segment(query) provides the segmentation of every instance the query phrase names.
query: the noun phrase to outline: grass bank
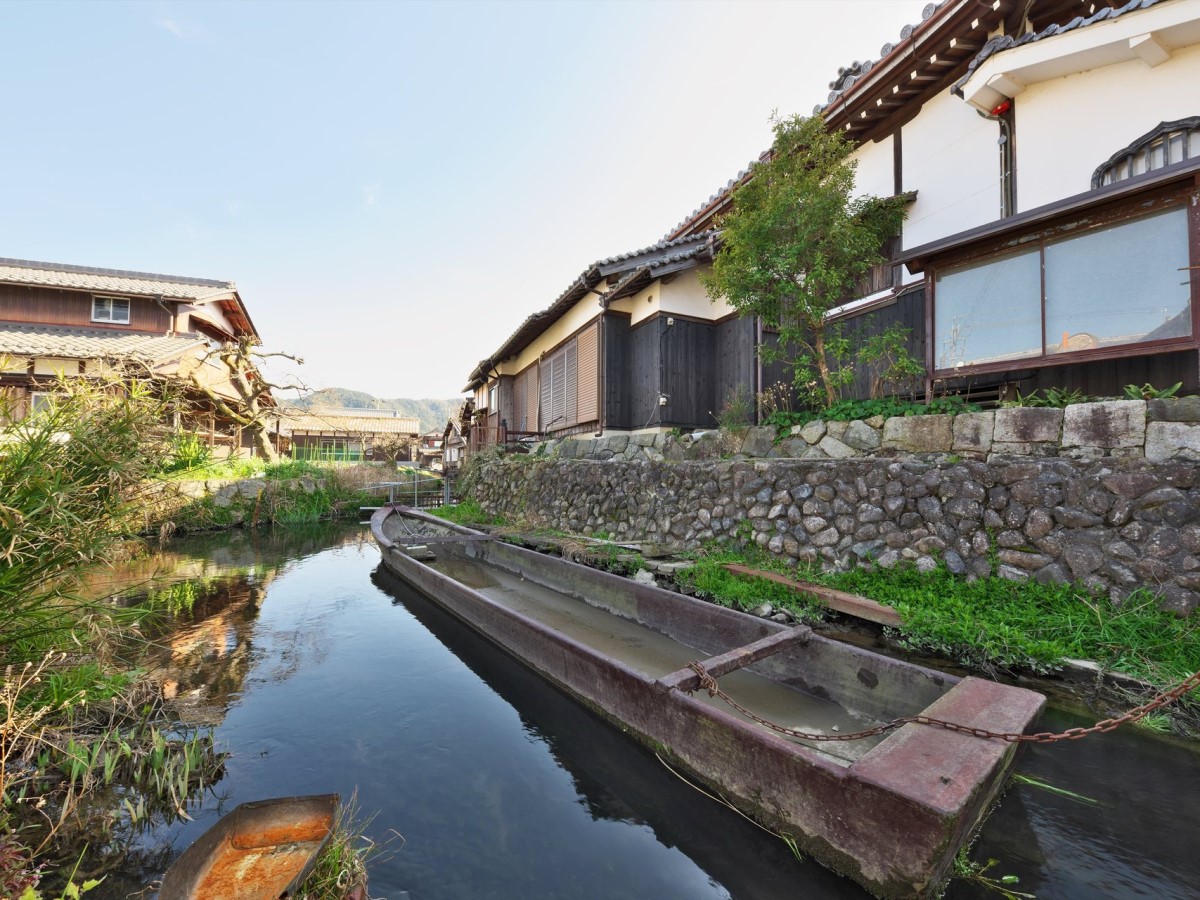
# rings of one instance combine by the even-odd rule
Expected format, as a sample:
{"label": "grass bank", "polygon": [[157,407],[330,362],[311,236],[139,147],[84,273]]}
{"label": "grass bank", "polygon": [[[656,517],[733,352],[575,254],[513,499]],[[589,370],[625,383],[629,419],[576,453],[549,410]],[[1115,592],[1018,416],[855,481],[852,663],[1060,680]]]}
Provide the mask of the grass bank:
{"label": "grass bank", "polygon": [[212,465],[173,474],[161,484],[159,506],[147,517],[146,530],[162,530],[186,532],[266,525],[296,525],[359,515],[361,507],[379,503],[379,494],[368,489],[369,485],[395,478],[392,469],[374,465],[340,465],[301,461],[285,461],[271,465],[241,460],[219,466]]}
{"label": "grass bank", "polygon": [[1060,666],[1067,659],[1091,659],[1106,668],[1161,685],[1173,684],[1200,669],[1200,619],[1179,617],[1159,609],[1152,593],[1139,590],[1118,607],[1104,598],[1094,598],[1080,585],[1042,585],[1032,581],[1018,583],[997,577],[968,581],[940,568],[930,572],[876,569],[827,574],[813,567],[791,568],[767,556],[724,548],[697,555],[695,567],[680,572],[677,578],[700,596],[726,606],[748,610],[766,601],[811,622],[826,612],[787,587],[768,580],[736,575],[723,568],[727,563],[740,563],[864,596],[895,608],[904,622],[892,635],[900,645],[915,652],[952,659],[971,669],[987,672],[1024,670],[1046,673]]}
{"label": "grass bank", "polygon": [[[1069,659],[1092,660],[1107,669],[1163,686],[1174,684],[1200,669],[1200,617],[1182,618],[1160,609],[1151,591],[1137,591],[1120,605],[1093,596],[1082,585],[1049,585],[990,577],[969,581],[940,568],[930,572],[896,568],[827,572],[811,566],[792,567],[756,549],[714,545],[694,555],[694,566],[676,573],[676,581],[687,591],[717,604],[749,612],[765,603],[802,621],[819,622],[830,614],[820,602],[774,581],[732,574],[724,567],[733,562],[864,596],[897,609],[903,625],[888,632],[900,646],[915,653],[949,659],[971,670],[987,673],[1029,671],[1048,674]],[[458,524],[501,526],[509,523],[483,511],[474,500],[432,511]]]}

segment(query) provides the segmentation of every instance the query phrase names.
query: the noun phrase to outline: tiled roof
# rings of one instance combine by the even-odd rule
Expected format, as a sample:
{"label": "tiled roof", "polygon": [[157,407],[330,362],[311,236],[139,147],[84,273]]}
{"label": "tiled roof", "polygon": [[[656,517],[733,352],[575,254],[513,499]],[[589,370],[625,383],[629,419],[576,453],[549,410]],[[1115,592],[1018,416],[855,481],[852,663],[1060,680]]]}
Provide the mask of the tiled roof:
{"label": "tiled roof", "polygon": [[143,296],[150,296],[193,301],[237,293],[234,282],[40,262],[14,259],[0,258],[0,283],[17,284]]}
{"label": "tiled roof", "polygon": [[194,335],[174,337],[154,334],[149,335],[115,330],[19,323],[0,323],[0,353],[18,357],[51,357],[75,359],[131,359],[151,363],[178,358],[192,349],[206,347],[206,340]]}
{"label": "tiled roof", "polygon": [[741,170],[719,190],[713,194],[703,203],[674,227],[666,236],[668,240],[705,213],[718,205],[729,196],[734,188],[746,180],[755,166],[769,156],[769,150],[760,155],[759,159],[751,161],[745,169]]}
{"label": "tiled roof", "polygon": [[416,436],[420,432],[417,418],[396,416],[391,410],[327,410],[289,409],[282,411],[280,419],[280,431],[286,434],[298,432],[315,432],[320,431],[353,434],[409,434]]}
{"label": "tiled roof", "polygon": [[991,38],[971,61],[966,72],[953,86],[952,90],[957,94],[961,94],[962,87],[973,75],[978,67],[989,58],[997,53],[1060,34],[1072,31],[1154,6],[1163,0],[1131,0],[1121,7],[1103,7],[1088,17],[1078,16],[1063,24],[1052,24],[1037,32],[1030,32],[1015,38],[1010,35],[1003,35]]}
{"label": "tiled roof", "polygon": [[631,279],[622,281],[620,293],[598,291],[608,302],[637,291],[643,280],[651,280],[660,274],[686,267],[693,261],[711,255],[715,231],[707,231],[673,240],[667,239],[650,246],[605,258],[592,263],[549,307],[526,318],[493,355],[481,361],[472,373],[465,391],[469,391],[484,380],[496,361],[502,360],[520,351],[559,319],[573,306],[607,277],[644,270],[645,279]]}
{"label": "tiled roof", "polygon": [[[855,60],[848,66],[839,68],[837,77],[829,84],[830,92],[825,103],[814,106],[813,115],[819,115],[862,77],[872,70],[879,60],[868,59],[863,61]],[[929,3],[923,8],[920,23],[906,25],[901,29],[898,42],[885,43],[880,50],[880,60],[886,58],[902,44],[913,36],[945,3]]]}

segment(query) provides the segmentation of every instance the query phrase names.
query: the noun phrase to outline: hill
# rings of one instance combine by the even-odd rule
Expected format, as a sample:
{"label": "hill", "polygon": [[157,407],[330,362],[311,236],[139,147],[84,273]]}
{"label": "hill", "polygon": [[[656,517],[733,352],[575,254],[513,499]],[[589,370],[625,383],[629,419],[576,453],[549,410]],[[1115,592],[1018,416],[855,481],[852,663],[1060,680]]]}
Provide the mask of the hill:
{"label": "hill", "polygon": [[381,399],[364,392],[339,388],[326,388],[287,401],[287,405],[305,408],[320,407],[339,407],[357,409],[378,409],[397,410],[403,415],[417,418],[422,432],[442,429],[449,418],[456,415],[463,401],[461,397],[445,399]]}

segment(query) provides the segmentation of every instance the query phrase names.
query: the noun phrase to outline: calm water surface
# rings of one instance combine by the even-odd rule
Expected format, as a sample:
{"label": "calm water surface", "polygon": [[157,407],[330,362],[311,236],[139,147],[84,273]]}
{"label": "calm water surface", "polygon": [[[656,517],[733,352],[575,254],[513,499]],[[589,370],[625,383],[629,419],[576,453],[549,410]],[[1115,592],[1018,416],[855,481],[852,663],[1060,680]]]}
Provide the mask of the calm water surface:
{"label": "calm water surface", "polygon": [[[242,533],[175,542],[159,564],[202,587],[185,628],[165,638],[161,660],[198,719],[213,723],[218,746],[231,754],[224,775],[189,822],[156,828],[141,837],[146,867],[113,874],[91,897],[125,897],[161,874],[161,868],[233,805],[252,799],[333,791],[356,796],[363,812],[375,815],[368,833],[393,849],[370,869],[372,897],[436,900],[443,898],[864,898],[862,890],[809,862],[797,861],[780,841],[686,785],[647,751],[598,719],[380,569],[378,554],[364,528],[327,528],[260,535]],[[1200,753],[1129,730],[1080,742],[1030,749],[1019,770],[1097,801],[1089,804],[1015,784],[989,820],[972,857],[1001,859],[994,873],[1020,875],[1020,889],[1044,898],[1196,897],[1200,874]],[[975,884],[954,883],[947,897],[998,897]],[[1055,728],[1078,722],[1054,712],[1045,722]]]}

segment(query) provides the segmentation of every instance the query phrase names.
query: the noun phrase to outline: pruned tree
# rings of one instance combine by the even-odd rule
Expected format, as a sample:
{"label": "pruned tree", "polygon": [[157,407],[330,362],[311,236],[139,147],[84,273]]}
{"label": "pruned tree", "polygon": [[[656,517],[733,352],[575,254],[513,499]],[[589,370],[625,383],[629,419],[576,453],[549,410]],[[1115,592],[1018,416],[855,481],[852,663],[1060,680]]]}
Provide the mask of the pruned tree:
{"label": "pruned tree", "polygon": [[[286,352],[267,352],[260,349],[251,337],[243,336],[236,341],[227,342],[216,348],[210,350],[199,359],[199,364],[187,373],[190,385],[212,403],[217,412],[250,433],[256,451],[270,462],[278,461],[278,452],[269,439],[269,425],[275,410],[272,390],[304,390],[304,385],[297,383],[272,383],[262,375],[260,363],[270,358],[284,358],[303,365],[303,360]],[[215,390],[216,385],[200,377],[204,364],[219,363],[228,382],[238,397],[235,401]]]}
{"label": "pruned tree", "polygon": [[374,440],[372,445],[375,452],[383,456],[388,462],[393,463],[411,460],[413,447],[417,444],[417,440],[407,434],[393,434]]}
{"label": "pruned tree", "polygon": [[[874,266],[884,261],[881,252],[885,242],[898,233],[904,214],[903,199],[854,196],[856,161],[849,158],[854,148],[838,131],[828,131],[820,117],[772,117],[775,139],[770,157],[754,168],[752,177],[733,193],[733,210],[721,220],[721,246],[710,272],[701,276],[710,298],[725,298],[741,314],[761,317],[765,326],[779,332],[779,354],[791,364],[797,384],[819,378],[819,395],[827,406],[837,401],[837,374],[831,365],[827,316],[830,310],[846,300],[857,282]],[[767,357],[773,351],[759,348]]]}

